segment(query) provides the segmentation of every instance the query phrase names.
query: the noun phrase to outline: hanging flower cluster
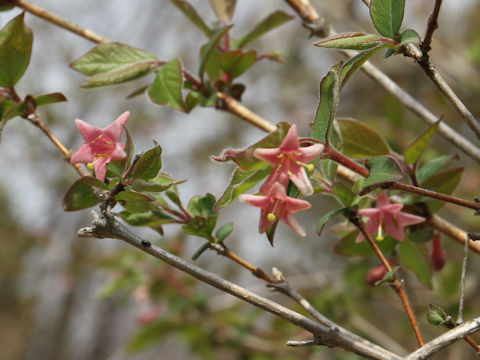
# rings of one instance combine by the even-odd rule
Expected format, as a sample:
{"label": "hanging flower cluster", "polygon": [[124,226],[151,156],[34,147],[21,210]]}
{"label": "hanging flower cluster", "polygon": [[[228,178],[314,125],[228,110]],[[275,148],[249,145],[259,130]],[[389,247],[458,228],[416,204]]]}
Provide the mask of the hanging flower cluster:
{"label": "hanging flower cluster", "polygon": [[304,200],[288,197],[286,191],[289,181],[291,181],[295,184],[302,194],[307,196],[313,194],[313,189],[305,169],[312,171],[314,166],[310,163],[321,154],[324,148],[323,144],[316,144],[306,147],[300,147],[296,125],[292,125],[289,130],[285,138],[278,148],[259,148],[254,151],[254,156],[272,165],[272,171],[267,179],[260,189],[260,195],[240,195],[239,201],[257,207],[261,208],[261,213],[259,225],[259,233],[265,233],[271,225],[275,224],[278,220],[282,220],[291,228],[301,236],[305,236],[305,231],[294,218],[293,213],[311,208],[310,203]]}

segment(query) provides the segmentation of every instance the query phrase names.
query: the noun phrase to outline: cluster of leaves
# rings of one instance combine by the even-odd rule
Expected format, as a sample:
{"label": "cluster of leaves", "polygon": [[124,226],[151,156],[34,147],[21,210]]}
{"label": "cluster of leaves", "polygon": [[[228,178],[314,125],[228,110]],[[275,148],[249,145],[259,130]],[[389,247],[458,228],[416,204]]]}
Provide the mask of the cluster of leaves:
{"label": "cluster of leaves", "polygon": [[28,95],[22,100],[15,90],[15,85],[21,78],[29,65],[32,51],[33,39],[33,35],[31,30],[24,22],[24,12],[10,21],[0,30],[0,128],[4,127],[7,121],[15,117],[26,117],[35,112],[37,107],[67,100],[63,94],[58,92],[35,96]]}
{"label": "cluster of leaves", "polygon": [[[120,43],[107,43],[98,45],[81,57],[71,63],[71,67],[88,76],[84,87],[90,88],[117,84],[135,80],[152,72],[156,75],[151,83],[143,86],[131,94],[130,97],[146,92],[153,103],[161,105],[167,105],[177,110],[188,113],[196,106],[219,106],[216,96],[217,91],[224,92],[239,100],[245,89],[244,85],[235,81],[261,59],[280,60],[274,52],[260,55],[254,50],[246,50],[245,48],[264,34],[290,20],[291,16],[282,11],[277,11],[269,15],[245,35],[237,39],[231,38],[230,33],[233,25],[227,25],[216,28],[209,27],[198,14],[191,4],[183,0],[171,0],[208,38],[208,42],[201,47],[199,53],[199,65],[196,76],[183,69],[180,59],[174,59],[168,62],[162,61],[152,53]],[[228,10],[220,6],[221,2],[212,2],[212,6],[219,17],[220,23],[224,24],[230,20],[233,9]]]}

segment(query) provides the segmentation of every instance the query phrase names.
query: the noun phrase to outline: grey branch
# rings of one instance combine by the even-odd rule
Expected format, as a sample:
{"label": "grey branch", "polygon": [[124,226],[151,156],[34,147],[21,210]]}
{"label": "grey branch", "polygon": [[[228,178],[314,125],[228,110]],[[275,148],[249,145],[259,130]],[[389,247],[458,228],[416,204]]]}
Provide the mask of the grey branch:
{"label": "grey branch", "polygon": [[456,341],[462,339],[471,334],[479,330],[480,330],[480,317],[475,318],[475,319],[468,321],[436,338],[414,352],[404,358],[404,360],[415,360],[426,359]]}
{"label": "grey branch", "polygon": [[78,236],[82,237],[105,238],[113,238],[122,240],[148,254],[204,282],[287,321],[312,333],[316,343],[330,347],[340,347],[348,351],[353,352],[368,359],[384,359],[395,360],[401,358],[387,350],[337,326],[330,328],[274,302],[266,298],[257,295],[239,286],[182,259],[142,239],[128,229],[109,214],[106,211],[101,219],[97,214],[90,227],[81,228],[78,232]]}

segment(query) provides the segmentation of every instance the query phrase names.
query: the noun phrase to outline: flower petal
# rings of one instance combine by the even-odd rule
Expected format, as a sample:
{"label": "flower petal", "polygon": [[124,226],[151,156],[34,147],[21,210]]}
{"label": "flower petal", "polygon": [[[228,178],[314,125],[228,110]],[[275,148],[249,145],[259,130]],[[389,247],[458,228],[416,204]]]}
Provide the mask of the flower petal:
{"label": "flower petal", "polygon": [[127,155],[123,148],[124,148],[124,144],[117,144],[115,148],[111,154],[110,153],[109,159],[112,161],[118,160],[122,160],[126,158],[127,156]]}
{"label": "flower petal", "polygon": [[254,150],[253,155],[259,159],[264,161],[271,165],[275,168],[275,167],[279,162],[280,164],[280,158],[278,157],[281,153],[281,151],[277,148],[258,148]]}
{"label": "flower petal", "polygon": [[305,163],[309,163],[319,156],[323,151],[324,149],[324,145],[322,144],[316,144],[306,147],[301,147],[300,150],[301,154],[302,152],[302,156],[297,159],[301,161]]}
{"label": "flower petal", "polygon": [[291,213],[290,213],[285,216],[282,216],[281,219],[293,230],[298,234],[301,236],[306,236],[305,230],[304,229],[297,221]]}
{"label": "flower petal", "polygon": [[288,172],[288,176],[290,179],[297,187],[303,195],[308,196],[312,194],[313,192],[313,188],[309,179],[307,175],[304,167],[298,166],[296,168],[291,170]]}
{"label": "flower petal", "polygon": [[89,143],[97,138],[103,134],[103,130],[88,123],[82,120],[76,118],[75,123],[78,129],[85,141],[85,143]]}
{"label": "flower petal", "polygon": [[108,158],[104,157],[106,158],[97,158],[97,159],[94,164],[94,169],[96,178],[102,181],[106,180],[105,179],[106,173],[107,170],[105,165],[109,162],[110,162]]}
{"label": "flower petal", "polygon": [[87,144],[83,144],[72,156],[70,160],[71,164],[82,163],[88,163],[93,162],[95,158],[93,157],[91,146]]}
{"label": "flower petal", "polygon": [[238,197],[239,201],[246,204],[253,206],[262,208],[266,207],[269,203],[270,202],[269,198],[265,196],[260,196],[247,194],[243,194]]}
{"label": "flower petal", "polygon": [[291,151],[299,149],[300,146],[298,138],[298,132],[297,128],[295,124],[293,124],[290,128],[287,134],[282,143],[279,147],[279,149],[283,152]]}
{"label": "flower petal", "polygon": [[106,127],[103,131],[105,135],[106,136],[113,142],[119,142],[121,135],[128,120],[130,115],[130,111],[125,111],[127,112],[122,113],[113,123]]}

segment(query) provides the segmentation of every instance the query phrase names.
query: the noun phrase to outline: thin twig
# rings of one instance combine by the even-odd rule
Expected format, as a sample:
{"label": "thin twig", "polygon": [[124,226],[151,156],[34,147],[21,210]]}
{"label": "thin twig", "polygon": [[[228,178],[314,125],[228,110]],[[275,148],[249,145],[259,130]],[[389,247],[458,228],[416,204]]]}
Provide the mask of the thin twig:
{"label": "thin twig", "polygon": [[431,43],[434,31],[438,28],[438,20],[440,9],[442,4],[442,0],[436,0],[434,8],[429,18],[427,28],[426,34],[423,41],[420,45],[420,48],[422,52],[422,56],[425,57],[427,62],[429,61],[429,57],[428,53],[431,49]]}
{"label": "thin twig", "polygon": [[[435,214],[431,214],[428,218],[427,221],[434,229],[446,235],[461,244],[465,244],[467,236],[467,233],[463,230],[447,221],[441,217]],[[480,242],[470,240],[468,243],[471,250],[472,250],[478,254],[480,254]]]}
{"label": "thin twig", "polygon": [[78,164],[72,164],[70,161],[72,154],[53,134],[43,122],[39,114],[35,112],[27,116],[26,119],[30,121],[34,125],[40,129],[51,141],[64,155],[67,162],[73,166],[80,176],[84,177],[90,175]]}
{"label": "thin twig", "polygon": [[215,243],[211,243],[210,248],[216,251],[220,255],[227,257],[251,272],[255,276],[269,283],[275,283],[275,279],[269,276],[265,271],[258,267],[256,267],[245,260],[236,254],[232,251],[224,244]]}
{"label": "thin twig", "polygon": [[94,42],[99,43],[103,43],[110,42],[110,40],[90,30],[84,28],[78,25],[68,21],[54,14],[24,0],[16,0],[12,3],[17,6],[45,20],[74,33]]}
{"label": "thin twig", "polygon": [[116,220],[108,211],[104,211],[102,219],[97,216],[93,221],[93,227],[83,227],[78,232],[79,237],[112,238],[122,240],[148,254],[196,278],[201,281],[219,289],[272,314],[286,320],[291,323],[312,333],[316,338],[320,339],[322,345],[340,347],[346,350],[371,359],[401,359],[398,356],[346,330],[342,332],[328,328],[321,324],[270,300],[255,294],[240,286],[230,282],[213,273],[209,272],[170,253],[137,236]]}
{"label": "thin twig", "polygon": [[437,352],[448,346],[454,342],[467,336],[479,330],[480,330],[480,316],[470,321],[466,322],[459,326],[449,331],[429,342],[422,347],[417,350],[404,358],[403,360],[422,360],[428,358]]}
{"label": "thin twig", "polygon": [[469,234],[467,234],[464,248],[462,265],[461,280],[461,286],[460,290],[461,290],[459,302],[459,307],[457,320],[457,324],[459,324],[463,323],[464,302],[465,296],[465,286],[466,270],[467,266],[468,250],[468,243],[470,239],[470,238]]}
{"label": "thin twig", "polygon": [[[390,283],[390,285],[394,290],[399,297],[404,307],[418,343],[420,347],[424,345],[423,337],[422,336],[415,315],[413,311],[404,287],[403,282],[398,280],[394,274],[393,279]],[[376,243],[372,238],[370,234],[366,230],[365,225],[360,217],[354,217],[349,220],[361,231],[361,232],[367,240],[370,245],[380,260],[387,271],[390,272],[392,271],[392,267]]]}

